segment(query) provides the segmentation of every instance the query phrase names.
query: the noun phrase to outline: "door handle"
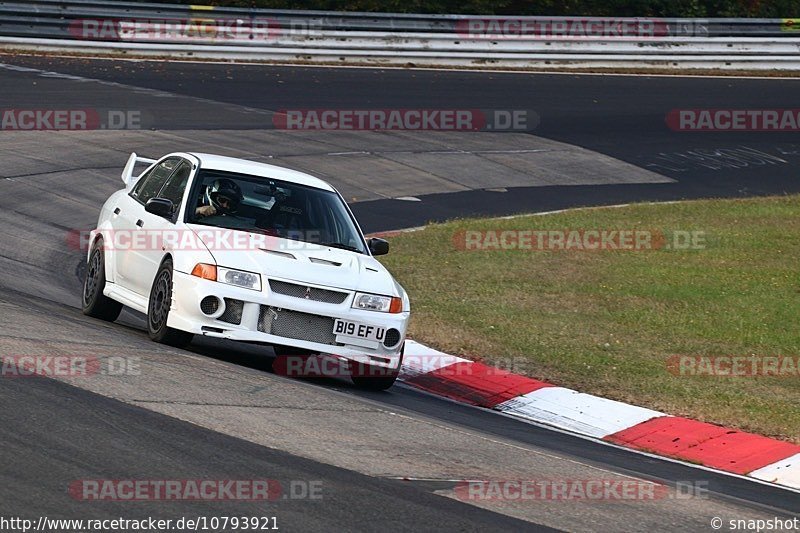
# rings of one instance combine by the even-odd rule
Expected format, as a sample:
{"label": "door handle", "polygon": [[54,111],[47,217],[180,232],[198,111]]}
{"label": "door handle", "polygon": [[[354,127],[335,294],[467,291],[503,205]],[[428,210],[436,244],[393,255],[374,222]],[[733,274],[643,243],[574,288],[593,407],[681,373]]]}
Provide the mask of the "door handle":
{"label": "door handle", "polygon": [[119,207],[115,208],[114,213],[115,215],[119,215],[121,211]]}
{"label": "door handle", "polygon": [[143,227],[144,224],[142,220],[140,219],[141,220],[137,220],[136,225],[139,227]]}

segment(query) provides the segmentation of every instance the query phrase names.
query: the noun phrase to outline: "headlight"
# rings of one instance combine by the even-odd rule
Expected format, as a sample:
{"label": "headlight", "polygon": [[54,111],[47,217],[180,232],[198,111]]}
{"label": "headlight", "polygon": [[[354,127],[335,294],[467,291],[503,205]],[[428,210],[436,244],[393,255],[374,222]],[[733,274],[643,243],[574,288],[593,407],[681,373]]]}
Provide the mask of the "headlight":
{"label": "headlight", "polygon": [[402,302],[401,298],[363,293],[356,293],[356,294],[351,308],[391,313],[400,313],[402,310]]}
{"label": "headlight", "polygon": [[217,267],[217,281],[223,283],[254,290],[261,291],[261,278],[259,274],[220,267]]}

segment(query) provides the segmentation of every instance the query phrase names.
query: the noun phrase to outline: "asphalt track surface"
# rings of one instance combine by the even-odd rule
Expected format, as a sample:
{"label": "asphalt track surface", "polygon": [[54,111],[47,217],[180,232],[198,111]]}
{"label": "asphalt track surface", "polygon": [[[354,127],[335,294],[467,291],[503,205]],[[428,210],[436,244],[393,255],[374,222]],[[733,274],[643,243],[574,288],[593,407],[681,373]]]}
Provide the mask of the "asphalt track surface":
{"label": "asphalt track surface", "polygon": [[[5,461],[0,473],[0,516],[87,518],[155,516],[276,515],[282,530],[537,530],[546,527],[568,530],[708,530],[709,518],[788,517],[800,512],[800,497],[795,493],[622,450],[429,396],[399,385],[386,393],[364,393],[337,379],[300,383],[275,376],[263,349],[199,340],[184,352],[149,344],[139,317],[127,312],[116,325],[101,324],[83,317],[78,310],[82,255],[64,246],[64,231],[91,226],[104,196],[115,189],[123,156],[113,161],[93,160],[84,172],[72,165],[69,152],[46,133],[21,140],[12,132],[2,132],[6,180],[0,181],[0,301],[4,316],[3,353],[110,353],[143,359],[141,376],[62,382],[37,378],[0,380],[0,432]],[[353,204],[367,231],[395,229],[468,214],[504,214],[631,201],[798,192],[797,161],[800,148],[788,134],[740,133],[675,133],[665,127],[664,113],[677,108],[790,108],[796,93],[796,81],[619,77],[148,63],[4,57],[1,62],[116,83],[85,94],[85,107],[102,97],[110,102],[128,99],[131,86],[268,111],[297,108],[446,108],[535,110],[542,120],[531,135],[579,146],[670,178],[656,183],[518,187],[503,193],[480,189],[419,195],[420,203],[378,198]],[[706,497],[682,501],[575,504],[549,502],[517,506],[458,502],[452,496],[453,479],[583,478],[631,476],[670,485],[700,481],[710,490]],[[75,479],[237,479],[320,480],[325,497],[317,501],[277,501],[266,506],[240,502],[174,503],[81,502],[69,497],[65,488]],[[42,96],[25,73],[0,72],[0,90],[17,98],[2,107],[59,108],[59,102]],[[696,156],[744,147],[782,160],[719,168],[719,159]],[[210,132],[230,119],[222,109],[209,106],[207,114],[192,117]],[[54,172],[25,172],[48,158],[62,159],[72,182]],[[177,104],[174,98],[148,99],[150,116],[167,117]],[[64,86],[64,101],[82,98],[75,79],[57,78]],[[199,130],[197,123],[165,122],[152,124],[156,130]],[[130,149],[114,145],[120,155]]]}
{"label": "asphalt track surface", "polygon": [[[452,194],[433,194],[417,205],[400,204],[388,199],[357,205],[358,216],[371,231],[414,226],[433,220],[440,220],[466,215],[492,215],[649,200],[673,200],[686,198],[750,196],[800,191],[797,169],[800,158],[800,144],[790,132],[704,132],[672,131],[665,121],[669,112],[684,109],[792,109],[800,83],[799,79],[767,80],[763,79],[548,75],[385,69],[275,67],[194,63],[150,63],[27,58],[16,58],[6,62],[64,73],[270,111],[297,109],[439,109],[528,110],[539,119],[531,121],[530,134],[587,148],[673,179],[676,183],[624,186],[564,188],[560,186],[515,188],[512,196],[479,189]],[[742,149],[755,150],[781,160],[731,160],[719,155]],[[225,120],[210,110],[202,119],[209,130]],[[153,109],[150,121],[161,130],[175,126],[159,118],[160,114]]]}

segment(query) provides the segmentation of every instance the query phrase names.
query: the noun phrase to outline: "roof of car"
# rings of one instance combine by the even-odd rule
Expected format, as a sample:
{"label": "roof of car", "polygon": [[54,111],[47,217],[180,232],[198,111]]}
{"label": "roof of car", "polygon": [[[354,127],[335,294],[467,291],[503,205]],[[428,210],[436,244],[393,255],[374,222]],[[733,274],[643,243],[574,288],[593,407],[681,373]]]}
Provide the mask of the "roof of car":
{"label": "roof of car", "polygon": [[305,173],[283,167],[236,158],[211,154],[191,152],[191,154],[199,159],[201,168],[219,170],[281,180],[330,191],[334,190],[332,186],[323,180]]}

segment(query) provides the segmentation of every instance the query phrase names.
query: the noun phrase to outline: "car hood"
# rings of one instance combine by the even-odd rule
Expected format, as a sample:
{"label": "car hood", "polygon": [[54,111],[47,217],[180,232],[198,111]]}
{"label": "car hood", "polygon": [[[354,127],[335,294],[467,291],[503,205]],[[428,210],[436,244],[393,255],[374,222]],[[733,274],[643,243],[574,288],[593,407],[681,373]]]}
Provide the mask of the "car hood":
{"label": "car hood", "polygon": [[316,285],[402,297],[402,289],[383,265],[371,256],[345,250],[235,230],[224,229],[201,225],[188,225],[210,251],[219,266],[260,273],[262,277],[283,279]]}

